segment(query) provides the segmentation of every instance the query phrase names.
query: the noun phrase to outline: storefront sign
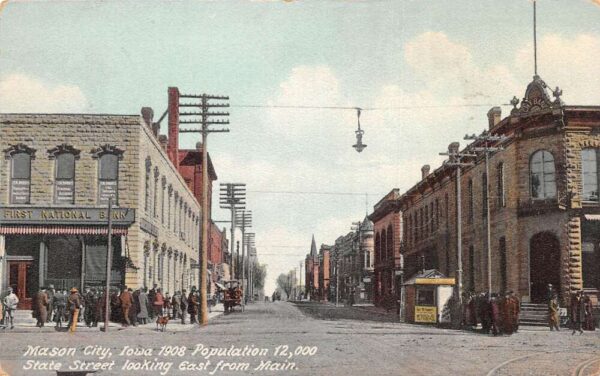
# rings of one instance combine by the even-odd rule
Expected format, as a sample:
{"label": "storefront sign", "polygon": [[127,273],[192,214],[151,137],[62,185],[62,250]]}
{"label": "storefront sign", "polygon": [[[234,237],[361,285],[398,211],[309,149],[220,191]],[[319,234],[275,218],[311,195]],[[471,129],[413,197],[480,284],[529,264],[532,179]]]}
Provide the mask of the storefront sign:
{"label": "storefront sign", "polygon": [[436,323],[437,321],[436,316],[437,318],[437,308],[433,306],[415,306],[415,322],[420,323]]}
{"label": "storefront sign", "polygon": [[74,180],[56,180],[55,187],[56,203],[61,204],[72,204],[74,201]]}
{"label": "storefront sign", "polygon": [[100,181],[99,186],[99,202],[102,204],[108,204],[109,198],[112,198],[114,205],[118,200],[117,190],[118,188],[117,181],[109,180],[111,181]]}
{"label": "storefront sign", "polygon": [[24,204],[29,203],[30,197],[30,180],[13,179],[11,182],[11,202],[15,204]]}
{"label": "storefront sign", "polygon": [[[108,210],[105,208],[51,208],[29,207],[0,207],[0,225],[9,224],[19,224],[23,225],[30,224],[67,224],[88,225],[107,224],[108,218]],[[112,208],[112,221],[114,225],[129,225],[135,221],[135,210],[128,208]]]}

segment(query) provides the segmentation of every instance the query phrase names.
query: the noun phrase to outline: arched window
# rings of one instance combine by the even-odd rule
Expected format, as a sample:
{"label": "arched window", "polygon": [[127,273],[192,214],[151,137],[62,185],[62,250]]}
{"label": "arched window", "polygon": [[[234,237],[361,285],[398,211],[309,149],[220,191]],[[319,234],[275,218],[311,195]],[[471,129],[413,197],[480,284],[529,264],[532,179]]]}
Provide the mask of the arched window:
{"label": "arched window", "polygon": [[29,147],[23,144],[17,144],[10,147],[4,151],[7,159],[11,160],[10,183],[10,204],[30,204],[31,170],[31,160],[34,159],[36,150]]}
{"label": "arched window", "polygon": [[375,240],[375,250],[376,254],[375,257],[377,262],[381,261],[381,239],[379,231],[376,235]]}
{"label": "arched window", "polygon": [[92,151],[93,157],[98,159],[98,204],[108,204],[109,198],[112,198],[113,204],[118,205],[118,180],[119,176],[118,172],[119,168],[119,160],[122,158],[124,151],[110,145],[104,145],[99,148]]}
{"label": "arched window", "polygon": [[598,185],[598,168],[597,159],[598,149],[590,148],[582,149],[582,181],[583,186],[582,197],[583,201],[599,202]]}
{"label": "arched window", "polygon": [[145,163],[145,202],[144,209],[147,214],[150,214],[151,210],[151,179],[152,163],[150,157],[147,157]]}
{"label": "arched window", "polygon": [[530,175],[531,195],[532,199],[541,199],[556,198],[556,191],[555,168],[553,155],[549,152],[545,150],[541,150],[534,153],[531,158],[530,165]]}
{"label": "arched window", "polygon": [[387,243],[386,245],[387,235],[385,228],[382,232],[381,237],[381,261],[385,260],[387,257],[386,253],[387,251]]}

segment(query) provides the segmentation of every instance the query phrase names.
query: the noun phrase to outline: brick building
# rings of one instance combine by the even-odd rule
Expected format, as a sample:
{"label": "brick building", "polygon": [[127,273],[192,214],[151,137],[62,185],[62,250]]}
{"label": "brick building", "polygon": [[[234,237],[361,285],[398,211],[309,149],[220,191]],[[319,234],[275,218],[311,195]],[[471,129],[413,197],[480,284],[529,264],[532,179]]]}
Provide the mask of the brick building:
{"label": "brick building", "polygon": [[[504,149],[490,155],[488,177],[483,157],[470,157],[462,162],[471,162],[473,166],[463,167],[460,184],[462,193],[462,263],[464,290],[487,291],[487,220],[491,226],[491,270],[492,291],[514,290],[523,301],[544,302],[547,284],[551,283],[560,291],[563,301],[574,291],[582,289],[596,297],[600,288],[600,205],[598,193],[598,156],[600,149],[600,106],[566,106],[560,99],[561,92],[558,88],[553,92],[554,100],[550,98],[546,84],[536,75],[519,103],[515,98],[510,115],[502,119],[500,108],[492,108],[488,114],[488,133],[505,136]],[[435,268],[451,276],[457,276],[457,254],[456,168],[445,164],[431,173],[428,166],[423,167],[423,179],[398,199],[404,225],[403,252],[407,277],[421,268]],[[471,154],[482,144],[475,141],[464,150]],[[453,143],[450,148],[458,151],[458,143]],[[489,197],[489,213],[485,204]]]}
{"label": "brick building", "polygon": [[319,252],[319,280],[318,299],[322,301],[327,301],[329,296],[330,282],[330,253],[332,247],[324,244],[321,244]]}
{"label": "brick building", "polygon": [[[195,149],[179,149],[179,141],[180,93],[177,87],[169,87],[168,92],[168,136],[161,136],[162,145],[166,145],[167,154],[179,172],[199,203],[202,203],[202,143],[198,142]],[[230,266],[223,264],[231,262],[225,229],[221,230],[212,220],[212,206],[213,182],[218,178],[209,153],[207,153],[208,177],[208,209],[209,221],[208,236],[209,240],[207,260],[209,279],[208,291],[212,294],[216,292],[216,283],[224,279],[230,279]],[[196,230],[201,234],[201,226]]]}
{"label": "brick building", "polygon": [[124,284],[133,287],[157,285],[170,292],[197,283],[197,275],[189,267],[197,263],[200,243],[197,229],[200,222],[200,205],[158,141],[158,128],[152,123],[152,109],[144,108],[141,115],[96,115],[0,114],[0,148],[6,157],[0,167],[0,282],[3,288],[10,285],[16,288],[23,308],[30,304],[30,299],[40,286],[52,284],[57,288],[99,286],[104,285],[107,253],[107,204],[110,196],[113,201],[113,259],[111,283],[116,286]]}
{"label": "brick building", "polygon": [[400,247],[402,240],[402,214],[400,210],[399,200],[400,196],[398,189],[393,189],[378,202],[374,207],[373,213],[369,215],[369,219],[373,221],[374,239],[374,257],[373,261],[374,267],[374,301],[375,305],[389,308],[393,307],[398,299],[399,287],[398,271],[400,271]]}

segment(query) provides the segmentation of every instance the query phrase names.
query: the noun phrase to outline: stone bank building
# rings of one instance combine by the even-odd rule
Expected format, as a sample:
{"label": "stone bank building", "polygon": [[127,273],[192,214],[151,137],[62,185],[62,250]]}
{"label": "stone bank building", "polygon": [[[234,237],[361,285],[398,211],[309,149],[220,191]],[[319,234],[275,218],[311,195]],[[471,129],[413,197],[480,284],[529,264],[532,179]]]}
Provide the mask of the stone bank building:
{"label": "stone bank building", "polygon": [[[499,292],[513,289],[523,301],[545,302],[547,284],[554,284],[564,302],[573,291],[584,289],[597,300],[600,288],[600,200],[598,187],[600,183],[600,106],[565,105],[560,98],[561,92],[557,87],[552,94],[539,76],[528,85],[523,100],[513,99],[513,110],[503,119],[499,107],[492,108],[488,114],[488,133],[507,137],[502,149],[490,155],[488,177],[483,156],[463,158],[462,162],[471,164],[462,168],[461,186],[462,260],[464,290],[481,292],[488,290],[487,221],[491,226],[491,291]],[[422,169],[422,180],[398,198],[397,203],[402,215],[402,238],[400,249],[404,257],[404,272],[407,277],[422,269],[437,269],[449,276],[457,276],[457,197],[456,167],[445,164],[432,172],[427,165]],[[477,147],[486,146],[476,141],[462,151],[474,155]],[[459,145],[455,142],[450,148],[458,152]]]}
{"label": "stone bank building", "polygon": [[112,197],[113,206],[112,219],[113,227],[111,284],[115,286],[127,285],[134,288],[157,285],[170,292],[197,284],[197,268],[200,243],[198,230],[201,216],[200,205],[167,155],[165,147],[158,141],[158,129],[152,126],[152,110],[145,108],[142,116],[63,114],[0,114],[0,150],[3,154],[0,171],[0,288],[12,286],[19,296],[21,308],[29,308],[32,297],[40,287],[52,284],[60,289],[104,286],[106,276],[108,217],[108,200]]}

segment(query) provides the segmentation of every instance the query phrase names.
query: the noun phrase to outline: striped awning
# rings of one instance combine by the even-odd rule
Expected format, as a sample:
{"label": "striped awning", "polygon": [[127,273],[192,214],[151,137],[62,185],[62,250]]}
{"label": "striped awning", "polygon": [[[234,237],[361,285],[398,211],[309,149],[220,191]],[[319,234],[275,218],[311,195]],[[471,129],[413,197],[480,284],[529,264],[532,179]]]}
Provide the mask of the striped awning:
{"label": "striped awning", "polygon": [[584,216],[586,220],[591,221],[600,221],[600,215],[598,214],[585,214]]}
{"label": "striped awning", "polygon": [[[19,225],[5,225],[0,227],[0,235],[107,235],[109,229],[105,226],[67,226],[63,225],[61,226],[57,225],[53,226],[35,226],[31,225],[27,226]],[[115,227],[111,228],[114,235],[127,235],[127,227]]]}

